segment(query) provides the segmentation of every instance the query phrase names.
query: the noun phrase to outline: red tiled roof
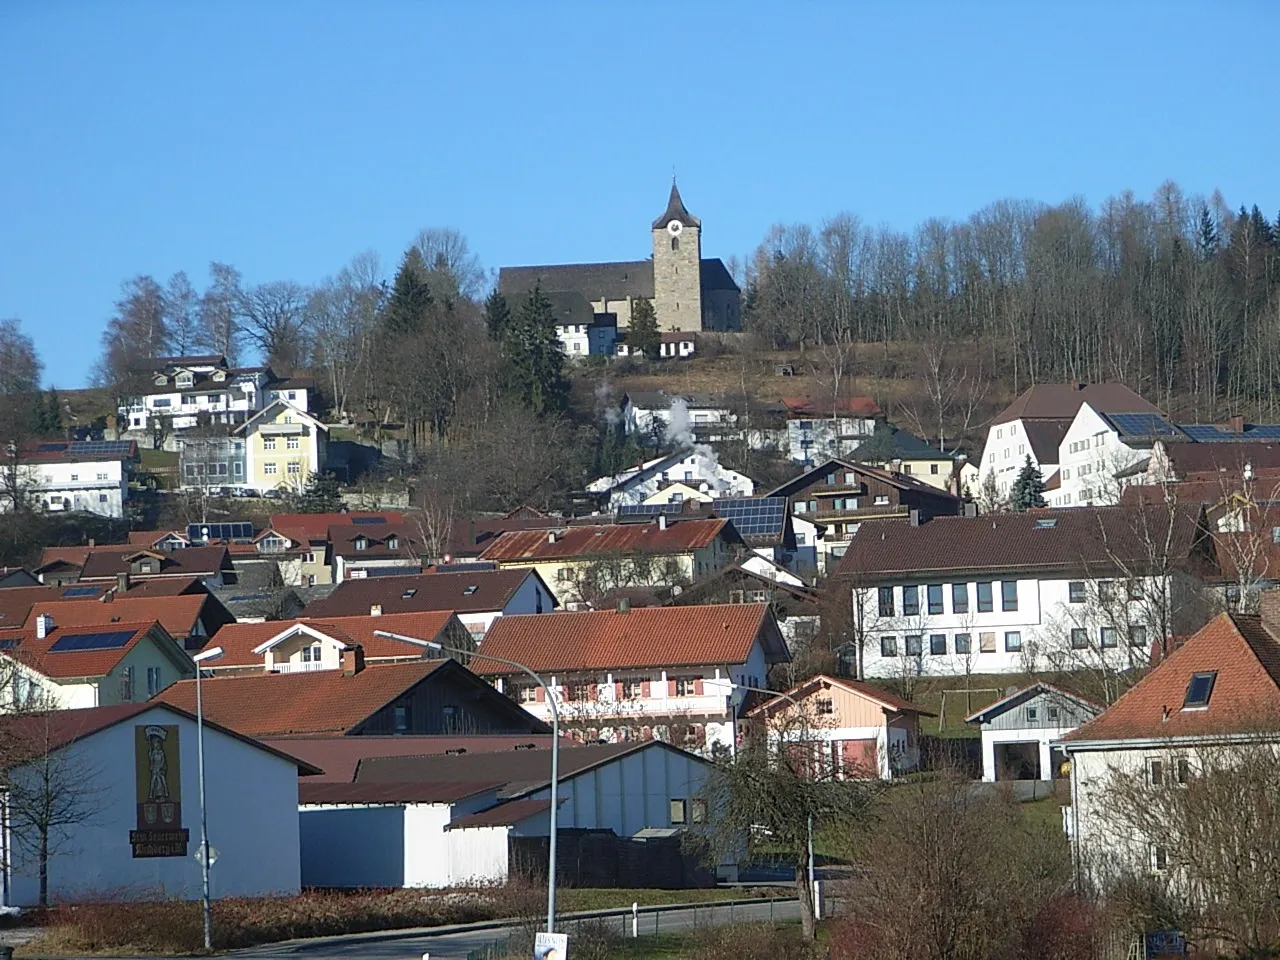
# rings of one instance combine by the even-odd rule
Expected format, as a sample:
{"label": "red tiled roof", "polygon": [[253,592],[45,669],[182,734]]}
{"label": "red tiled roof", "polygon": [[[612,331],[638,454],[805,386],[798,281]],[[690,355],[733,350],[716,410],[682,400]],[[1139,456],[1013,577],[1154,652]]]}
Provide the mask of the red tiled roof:
{"label": "red tiled roof", "polygon": [[26,621],[32,606],[37,602],[57,600],[60,596],[63,589],[51,586],[7,588],[0,590],[0,630],[22,626]]}
{"label": "red tiled roof", "polygon": [[[1280,716],[1280,640],[1265,627],[1259,617],[1221,613],[1167,657],[1095,719],[1063,738],[1070,742],[1160,739],[1249,733]],[[1182,709],[1192,674],[1216,671],[1216,679],[1206,709]]]}
{"label": "red tiled roof", "polygon": [[1242,442],[1200,443],[1168,443],[1163,445],[1175,475],[1185,479],[1188,475],[1200,473],[1216,474],[1224,472],[1238,478],[1246,463],[1251,463],[1255,470],[1280,469],[1280,443]]}
{"label": "red tiled roof", "polygon": [[746,716],[769,711],[776,707],[789,708],[793,706],[785,697],[790,696],[801,702],[807,697],[820,691],[821,686],[838,687],[858,696],[868,699],[891,711],[929,716],[937,716],[918,705],[866,682],[820,674],[763,702],[747,711]]}
{"label": "red tiled roof", "polygon": [[[10,635],[21,635],[16,648],[7,652],[45,676],[59,680],[102,677],[115,668],[136,645],[153,630],[157,631],[157,639],[174,645],[175,652],[181,649],[155,620],[140,622],[124,622],[82,627],[56,627],[43,638],[37,638],[34,624]],[[129,633],[129,640],[106,649],[55,651],[51,649],[58,640],[69,635],[115,634]]]}
{"label": "red tiled roof", "polygon": [[[1162,504],[1168,500],[1187,505],[1203,503],[1217,505],[1233,497],[1241,496],[1244,489],[1243,478],[1238,474],[1192,473],[1184,480],[1167,483],[1129,484],[1123,488],[1121,502],[1127,504],[1151,503]],[[1251,491],[1252,498],[1260,501],[1280,499],[1280,469],[1270,468],[1257,471]]]}
{"label": "red tiled roof", "polygon": [[425,640],[439,640],[454,616],[451,610],[389,614],[373,616],[322,618],[297,618],[293,620],[230,623],[220,629],[206,642],[206,646],[218,646],[224,650],[224,656],[211,666],[216,669],[244,666],[263,666],[264,654],[254,654],[255,648],[297,625],[304,625],[345,644],[361,644],[366,660],[415,657],[435,658],[439,655],[426,648],[401,641],[374,636],[374,631],[380,630],[397,633]]}
{"label": "red tiled roof", "polygon": [[810,417],[831,416],[834,412],[864,418],[873,418],[883,416],[883,412],[872,397],[841,397],[833,404],[831,398],[794,397],[782,397],[781,401],[791,417]]}
{"label": "red tiled roof", "polygon": [[[773,662],[788,659],[768,604],[719,604],[681,607],[645,607],[622,613],[613,610],[505,616],[493,622],[482,646],[483,654],[521,662],[536,671],[596,671],[637,667],[704,666],[745,663],[757,641]],[[502,675],[518,671],[478,654],[470,668],[479,674]]]}
{"label": "red tiled roof", "polygon": [[[347,513],[308,514],[274,514],[269,517],[269,524],[272,529],[302,543],[306,543],[311,540],[322,541],[327,538],[329,528],[334,525],[351,524],[357,518],[384,517],[387,523],[402,523],[404,518],[403,513],[396,511],[385,512],[354,511]],[[379,525],[374,524],[362,525],[376,530]]]}
{"label": "red tiled roof", "polygon": [[[328,528],[327,537],[335,556],[340,556],[355,560],[362,559],[384,559],[390,557],[416,560],[422,549],[422,536],[405,524],[389,524],[361,525],[343,524],[333,525]],[[355,544],[362,537],[368,542],[365,550],[357,550]],[[393,538],[397,538],[398,546],[393,549],[386,544]]]}
{"label": "red tiled roof", "polygon": [[605,555],[654,554],[676,554],[706,547],[724,532],[729,522],[721,519],[678,519],[667,523],[665,530],[657,523],[570,526],[552,531],[534,530],[503,533],[481,553],[481,559],[495,561],[536,561]]}
{"label": "red tiled roof", "polygon": [[1032,386],[1022,394],[992,422],[997,425],[1017,420],[1072,420],[1086,401],[1098,413],[1161,413],[1159,409],[1122,383],[1110,382],[1100,384],[1048,383]]}
{"label": "red tiled roof", "polygon": [[121,623],[158,621],[170,635],[176,638],[184,638],[190,635],[209,599],[209,595],[149,596],[135,596],[131,591],[124,595],[114,595],[109,603],[99,599],[77,599],[34,603],[28,620],[41,613],[51,616],[57,628],[76,628],[90,626],[112,626]]}
{"label": "red tiled roof", "polygon": [[[538,750],[548,750],[553,742],[550,734],[532,734],[512,735],[412,735],[388,737],[372,736],[355,736],[268,738],[265,742],[283,751],[297,756],[323,769],[324,774],[316,779],[321,782],[353,782],[358,766],[362,761],[376,757],[403,756],[433,756],[524,753],[528,747]],[[562,740],[562,748],[570,745]]]}
{"label": "red tiled roof", "polygon": [[505,607],[527,579],[539,576],[529,568],[454,573],[437,573],[392,577],[375,577],[342,582],[329,596],[311,602],[305,610],[307,617],[341,617],[367,615],[374,604],[380,605],[384,614],[432,610],[450,610],[460,613],[499,611]]}
{"label": "red tiled roof", "polygon": [[126,543],[89,546],[85,545],[76,546],[44,547],[41,556],[37,571],[56,561],[78,567],[83,567],[90,553],[127,552],[136,549],[135,545]]}
{"label": "red tiled roof", "polygon": [[501,787],[501,783],[483,784],[470,782],[452,783],[430,782],[388,783],[349,783],[301,781],[299,785],[299,804],[448,804]]}
{"label": "red tiled roof", "polygon": [[513,825],[550,809],[551,803],[549,799],[540,800],[534,799],[518,799],[503,803],[484,811],[459,818],[450,822],[445,829],[457,829]]}
{"label": "red tiled roof", "polygon": [[[208,718],[253,737],[277,737],[298,734],[344,735],[443,666],[454,661],[436,660],[370,666],[349,677],[339,671],[238,676],[216,676],[202,681],[203,708]],[[195,706],[195,680],[178,682],[162,691],[157,699],[192,711]]]}

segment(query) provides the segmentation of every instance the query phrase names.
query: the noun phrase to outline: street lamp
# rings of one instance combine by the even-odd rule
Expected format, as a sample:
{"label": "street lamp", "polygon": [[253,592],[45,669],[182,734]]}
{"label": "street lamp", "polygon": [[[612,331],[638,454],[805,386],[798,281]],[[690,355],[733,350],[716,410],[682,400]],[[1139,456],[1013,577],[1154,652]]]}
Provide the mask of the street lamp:
{"label": "street lamp", "polygon": [[[551,756],[550,795],[550,822],[547,909],[547,933],[555,932],[556,894],[556,865],[557,843],[559,719],[555,693],[546,681],[529,667],[520,662],[486,654],[478,654],[488,660],[519,669],[532,678],[545,692],[545,700],[550,706],[552,716],[553,738]],[[374,636],[422,645],[434,650],[469,657],[476,655],[476,651],[453,647],[434,641],[417,638],[382,630],[374,630]]]}
{"label": "street lamp", "polygon": [[197,667],[196,682],[196,705],[200,818],[201,841],[200,858],[202,877],[202,909],[204,949],[211,950],[210,850],[207,832],[203,711],[202,707],[201,664],[221,657],[225,651],[220,647],[213,647],[198,653],[192,658]]}

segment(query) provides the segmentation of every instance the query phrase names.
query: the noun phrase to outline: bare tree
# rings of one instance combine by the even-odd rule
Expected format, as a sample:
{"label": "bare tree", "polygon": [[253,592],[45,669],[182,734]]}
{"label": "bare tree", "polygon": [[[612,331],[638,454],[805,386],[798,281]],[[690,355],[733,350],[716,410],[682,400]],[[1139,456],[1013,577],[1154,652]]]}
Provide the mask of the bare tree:
{"label": "bare tree", "polygon": [[240,272],[229,265],[213,261],[209,267],[211,283],[200,299],[198,314],[198,326],[193,342],[195,346],[226,358],[233,366],[238,362],[241,333],[239,315],[239,306],[242,294]]}
{"label": "bare tree", "polygon": [[376,254],[371,252],[357,256],[333,278],[324,281],[312,294],[307,305],[307,324],[311,332],[312,364],[326,372],[336,416],[347,416],[352,406],[353,393],[361,387],[372,352],[378,316],[385,299],[385,286]]}
{"label": "bare tree", "polygon": [[200,298],[185,272],[179,271],[171,277],[164,292],[163,303],[166,323],[170,336],[171,347],[175,354],[181,356],[189,355],[195,346],[198,338],[200,318]]}
{"label": "bare tree", "polygon": [[453,228],[427,228],[420,231],[414,242],[429,273],[433,293],[442,299],[455,301],[465,299],[477,303],[484,297],[487,278],[478,256],[471,251],[465,235]]}
{"label": "bare tree", "polygon": [[290,373],[302,367],[307,353],[307,333],[304,322],[309,293],[305,287],[291,281],[278,281],[260,285],[240,293],[237,306],[239,322],[246,338],[257,347],[264,361],[272,366],[277,373]]}
{"label": "bare tree", "polygon": [[2,319],[0,323],[0,510],[18,511],[26,506],[30,480],[22,466],[22,447],[34,435],[33,410],[38,393],[43,366],[31,339],[24,334],[18,319]]}

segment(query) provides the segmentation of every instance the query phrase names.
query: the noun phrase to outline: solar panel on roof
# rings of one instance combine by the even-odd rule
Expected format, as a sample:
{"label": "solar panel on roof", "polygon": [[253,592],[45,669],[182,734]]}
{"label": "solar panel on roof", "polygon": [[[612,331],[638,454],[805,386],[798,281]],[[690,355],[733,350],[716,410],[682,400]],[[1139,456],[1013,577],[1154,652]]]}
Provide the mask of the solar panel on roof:
{"label": "solar panel on roof", "polygon": [[471,572],[483,572],[496,570],[496,563],[490,562],[443,564],[435,566],[435,572],[440,573]]}
{"label": "solar panel on roof", "polygon": [[650,517],[664,514],[669,515],[682,513],[684,505],[682,501],[674,503],[661,503],[625,505],[618,507],[617,512],[618,516],[641,517]]}
{"label": "solar panel on roof", "polygon": [[351,523],[355,525],[374,525],[387,523],[386,516],[369,516],[367,517],[355,517],[351,518]]}
{"label": "solar panel on roof", "polygon": [[37,448],[37,452],[61,452],[68,446],[64,443],[40,443]]}
{"label": "solar panel on roof", "polygon": [[49,648],[50,652],[73,652],[94,650],[115,649],[125,646],[134,635],[135,631],[128,630],[102,633],[67,634],[60,637]]}
{"label": "solar panel on roof", "polygon": [[730,521],[743,537],[780,537],[784,531],[787,503],[786,498],[776,497],[761,497],[718,500],[713,505],[717,515]]}
{"label": "solar panel on roof", "polygon": [[73,586],[64,590],[61,596],[65,599],[69,598],[86,597],[95,596],[98,592],[99,588],[94,586]]}
{"label": "solar panel on roof", "polygon": [[2,639],[0,642],[0,649],[13,649],[17,644],[17,640],[13,639]]}
{"label": "solar panel on roof", "polygon": [[1161,414],[1145,413],[1121,413],[1109,415],[1109,419],[1122,435],[1134,437],[1168,437],[1177,436],[1182,432]]}
{"label": "solar panel on roof", "polygon": [[74,454],[91,455],[124,456],[130,453],[132,441],[112,441],[102,440],[100,441],[75,441],[69,444],[69,453]]}
{"label": "solar panel on roof", "polygon": [[367,577],[375,577],[402,576],[412,574],[421,574],[421,566],[407,566],[403,567],[397,566],[395,567],[368,567],[363,569]]}

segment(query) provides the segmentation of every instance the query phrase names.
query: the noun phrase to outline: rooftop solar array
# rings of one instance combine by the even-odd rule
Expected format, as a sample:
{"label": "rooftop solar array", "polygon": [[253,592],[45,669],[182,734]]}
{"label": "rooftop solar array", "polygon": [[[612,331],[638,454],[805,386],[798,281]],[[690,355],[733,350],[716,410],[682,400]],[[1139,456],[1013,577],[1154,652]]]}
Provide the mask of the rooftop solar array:
{"label": "rooftop solar array", "polygon": [[671,515],[683,513],[684,502],[675,503],[622,505],[617,510],[617,516],[622,517],[654,517],[660,515]]}
{"label": "rooftop solar array", "polygon": [[1108,418],[1122,436],[1138,438],[1177,438],[1183,435],[1181,430],[1161,414],[1149,413],[1120,413],[1108,415]]}
{"label": "rooftop solar array", "polygon": [[68,452],[73,455],[79,454],[84,455],[128,456],[132,447],[132,441],[104,441],[77,441],[70,443]]}
{"label": "rooftop solar array", "polygon": [[421,573],[421,566],[395,566],[393,567],[371,567],[361,568],[365,571],[367,578],[411,575]]}
{"label": "rooftop solar array", "polygon": [[1280,441],[1280,425],[1246,425],[1244,432],[1233,432],[1217,425],[1209,424],[1191,424],[1189,425],[1179,425],[1181,430],[1194,441],[1201,442],[1257,442]]}
{"label": "rooftop solar array", "polygon": [[74,586],[66,588],[61,595],[63,599],[96,596],[100,588],[93,586]]}
{"label": "rooftop solar array", "polygon": [[714,501],[711,506],[716,515],[731,522],[743,538],[781,538],[784,531],[787,503],[787,499],[783,497],[761,497],[757,498],[723,499]]}
{"label": "rooftop solar array", "polygon": [[125,646],[134,635],[135,631],[128,630],[100,633],[78,633],[67,634],[57,638],[50,648],[50,652],[73,652],[97,650],[116,649]]}
{"label": "rooftop solar array", "polygon": [[478,572],[493,571],[497,569],[496,563],[490,562],[475,562],[473,563],[464,563],[442,564],[438,565],[434,568],[436,573]]}
{"label": "rooftop solar array", "polygon": [[355,525],[377,525],[387,523],[386,516],[362,516],[351,518],[351,523]]}
{"label": "rooftop solar array", "polygon": [[224,523],[190,524],[187,527],[187,538],[192,541],[212,541],[246,539],[251,539],[254,535],[253,523],[249,522],[228,522]]}

